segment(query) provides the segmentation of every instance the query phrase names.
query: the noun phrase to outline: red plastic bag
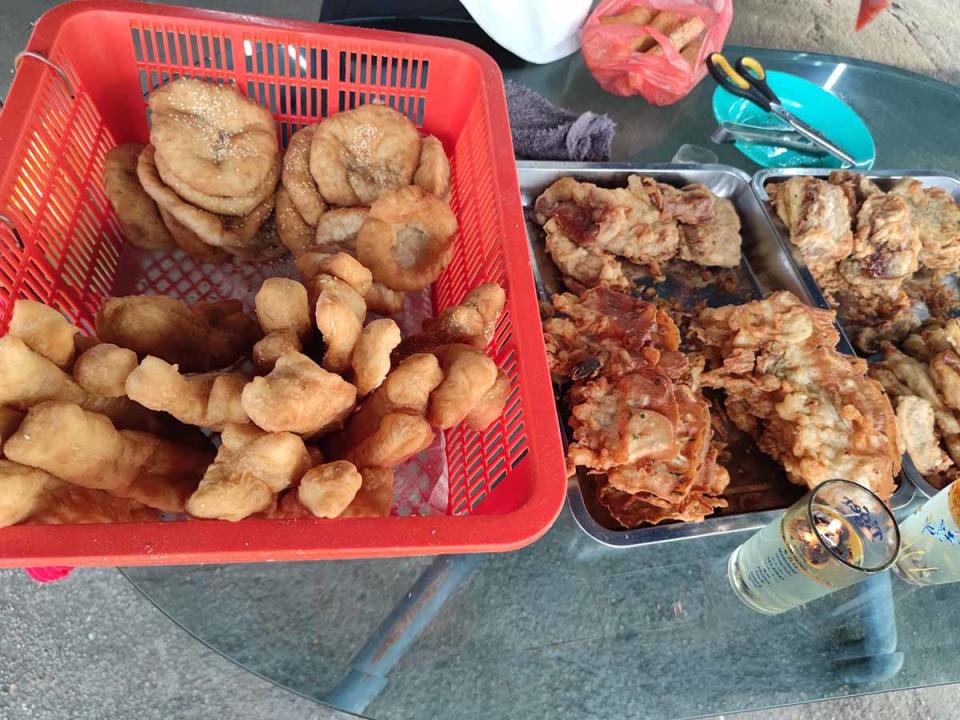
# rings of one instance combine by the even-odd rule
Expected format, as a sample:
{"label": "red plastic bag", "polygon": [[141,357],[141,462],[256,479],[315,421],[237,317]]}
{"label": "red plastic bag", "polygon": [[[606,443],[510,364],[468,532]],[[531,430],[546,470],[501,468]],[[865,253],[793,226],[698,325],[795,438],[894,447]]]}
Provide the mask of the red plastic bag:
{"label": "red plastic bag", "polygon": [[[640,95],[650,102],[659,105],[668,105],[684,97],[707,73],[704,61],[708,55],[721,49],[732,21],[733,11],[732,0],[602,0],[583,26],[581,45],[586,64],[597,81],[606,91],[621,95]],[[699,46],[693,41],[684,51],[684,56],[671,44],[667,36],[654,26],[623,22],[609,23],[610,16],[619,16],[633,10],[639,14],[643,9],[675,13],[686,18],[699,18],[705,26],[699,36]],[[641,52],[637,48],[644,36],[651,36],[645,44],[653,47]]]}

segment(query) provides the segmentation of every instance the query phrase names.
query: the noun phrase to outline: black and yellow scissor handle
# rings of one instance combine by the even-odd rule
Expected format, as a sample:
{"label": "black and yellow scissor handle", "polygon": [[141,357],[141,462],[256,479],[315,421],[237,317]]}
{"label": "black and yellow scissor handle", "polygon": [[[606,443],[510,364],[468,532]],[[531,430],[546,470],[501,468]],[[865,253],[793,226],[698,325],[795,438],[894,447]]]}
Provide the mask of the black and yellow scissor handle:
{"label": "black and yellow scissor handle", "polygon": [[718,52],[710,54],[706,61],[709,72],[718,83],[733,94],[753,102],[765,110],[770,112],[771,104],[780,104],[779,99],[766,82],[766,72],[762,65],[754,58],[747,56],[739,58],[734,67],[723,54]]}

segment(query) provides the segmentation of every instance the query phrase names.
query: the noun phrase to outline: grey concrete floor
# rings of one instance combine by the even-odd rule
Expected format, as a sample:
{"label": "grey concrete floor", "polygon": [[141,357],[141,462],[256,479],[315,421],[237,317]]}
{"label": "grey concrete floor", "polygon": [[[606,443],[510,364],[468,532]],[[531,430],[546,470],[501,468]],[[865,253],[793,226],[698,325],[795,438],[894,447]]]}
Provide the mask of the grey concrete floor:
{"label": "grey concrete floor", "polygon": [[[0,718],[144,718],[335,718],[339,716],[239,668],[189,636],[152,606],[115,570],[80,570],[65,581],[40,587],[19,571],[0,571]],[[864,31],[853,34],[857,0],[795,0],[789,3],[764,0],[736,0],[735,20],[728,40],[741,44],[847,54],[902,66],[956,84],[960,79],[960,63],[952,50],[960,39],[960,16],[940,0],[897,2]],[[960,702],[958,685],[830,701],[791,708],[726,716],[746,720],[781,718],[785,720],[819,720],[868,717],[954,719]],[[12,57],[25,45],[32,21],[55,3],[50,0],[3,2],[0,14],[0,85],[5,87],[12,72]],[[275,3],[251,0],[189,0],[178,4],[309,19],[317,17],[320,0],[285,0]]]}

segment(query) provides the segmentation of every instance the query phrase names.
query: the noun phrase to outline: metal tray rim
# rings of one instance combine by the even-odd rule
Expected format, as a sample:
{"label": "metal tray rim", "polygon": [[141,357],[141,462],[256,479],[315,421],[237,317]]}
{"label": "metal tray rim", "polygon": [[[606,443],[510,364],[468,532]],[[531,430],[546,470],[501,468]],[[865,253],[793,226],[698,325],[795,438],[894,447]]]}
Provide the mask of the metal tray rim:
{"label": "metal tray rim", "polygon": [[[706,518],[698,523],[689,522],[647,526],[631,530],[612,530],[601,525],[590,515],[578,479],[574,476],[568,480],[567,501],[575,522],[583,532],[601,544],[611,547],[622,548],[676,541],[758,529],[775,519],[783,510],[769,510]],[[739,168],[721,164],[692,164],[646,163],[642,165],[585,162],[533,161],[519,160],[517,166],[519,183],[522,193],[525,189],[525,175],[536,170],[556,171],[572,175],[584,171],[624,172],[650,174],[690,171],[712,171],[728,175],[740,181],[756,199],[760,199],[751,186],[751,176]],[[914,488],[902,482],[892,499],[897,507],[903,507],[912,500]],[[763,213],[773,237],[780,238],[766,212]]]}
{"label": "metal tray rim", "polygon": [[[772,179],[807,175],[817,177],[826,177],[834,170],[823,168],[769,168],[756,172],[751,179],[751,187],[759,201],[775,235],[800,276],[804,281],[818,305],[827,309],[831,309],[817,283],[808,269],[796,256],[792,250],[789,241],[779,229],[770,206],[769,197],[764,188],[766,182]],[[904,177],[949,179],[960,187],[960,175],[940,170],[889,169],[876,171],[872,170],[860,173],[870,179],[896,179]],[[940,492],[918,472],[906,452],[901,472],[922,495],[929,498]]]}

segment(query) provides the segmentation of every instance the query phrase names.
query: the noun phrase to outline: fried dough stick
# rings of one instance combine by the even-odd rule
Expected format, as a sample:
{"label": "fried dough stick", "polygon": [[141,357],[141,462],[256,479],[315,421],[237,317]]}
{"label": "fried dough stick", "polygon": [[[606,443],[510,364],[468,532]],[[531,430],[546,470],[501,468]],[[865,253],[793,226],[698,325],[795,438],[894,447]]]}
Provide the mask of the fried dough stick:
{"label": "fried dough stick", "polygon": [[92,489],[103,489],[119,497],[129,498],[163,511],[182,512],[187,498],[193,491],[212,459],[212,452],[174,443],[148,433],[116,429],[106,416],[85,410],[72,402],[48,401],[32,407],[16,432],[4,445],[4,453],[11,461],[41,469],[72,484]]}
{"label": "fried dough stick", "polygon": [[311,458],[301,438],[289,432],[267,433],[251,425],[231,425],[226,426],[221,436],[221,445],[214,462],[207,469],[199,485],[187,502],[186,511],[195,517],[224,519],[238,521],[254,513],[269,509],[278,493],[297,481],[311,465]]}
{"label": "fried dough stick", "polygon": [[40,469],[0,459],[0,528],[23,522],[41,524],[74,524],[124,522],[142,522],[159,519],[159,513],[133,500],[115,497],[104,491],[84,488],[69,484]]}

